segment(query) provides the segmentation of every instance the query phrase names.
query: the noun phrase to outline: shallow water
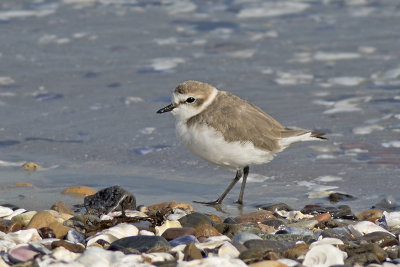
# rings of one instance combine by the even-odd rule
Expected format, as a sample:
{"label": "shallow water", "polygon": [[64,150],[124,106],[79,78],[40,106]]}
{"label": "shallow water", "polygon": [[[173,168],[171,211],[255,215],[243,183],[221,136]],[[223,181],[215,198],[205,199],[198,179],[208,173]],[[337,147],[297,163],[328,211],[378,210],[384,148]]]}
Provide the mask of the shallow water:
{"label": "shallow water", "polygon": [[[349,204],[355,211],[368,208],[390,194],[399,202],[400,152],[400,96],[399,33],[400,15],[397,0],[251,1],[151,1],[130,0],[112,1],[103,0],[23,1],[0,2],[0,161],[0,202],[14,203],[28,209],[47,208],[58,199],[73,205],[82,201],[59,194],[64,188],[75,185],[87,185],[99,189],[118,184],[135,194],[138,203],[149,204],[174,199],[178,201],[211,200],[221,193],[234,176],[232,171],[209,164],[193,155],[175,139],[173,115],[159,115],[154,112],[167,104],[173,88],[183,80],[194,79],[208,82],[224,90],[228,90],[256,104],[285,125],[325,131],[329,134],[329,141],[298,144],[281,153],[269,164],[251,167],[252,176],[246,188],[244,208],[253,208],[258,204],[284,202],[298,209],[308,203],[327,203],[326,190],[352,194],[356,199],[342,204]],[[234,214],[240,212],[234,203],[240,190],[238,185],[227,197],[223,211]],[[26,161],[36,162],[42,169],[28,174],[17,165]],[[34,188],[16,187],[13,182],[33,183]],[[196,209],[213,211],[208,207],[196,205]]]}

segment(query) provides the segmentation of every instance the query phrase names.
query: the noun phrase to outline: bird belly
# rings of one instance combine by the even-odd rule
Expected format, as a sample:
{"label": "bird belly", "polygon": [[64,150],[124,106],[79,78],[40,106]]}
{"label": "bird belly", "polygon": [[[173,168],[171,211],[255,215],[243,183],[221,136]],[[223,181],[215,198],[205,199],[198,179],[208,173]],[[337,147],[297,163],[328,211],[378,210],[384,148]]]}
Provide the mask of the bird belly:
{"label": "bird belly", "polygon": [[189,127],[184,123],[178,122],[176,126],[177,134],[178,137],[189,150],[196,155],[210,162],[218,165],[236,169],[242,168],[248,165],[266,163],[272,160],[275,155],[275,153],[257,148],[250,142],[241,142],[237,141],[233,142],[226,142],[222,134],[211,127],[205,125]]}

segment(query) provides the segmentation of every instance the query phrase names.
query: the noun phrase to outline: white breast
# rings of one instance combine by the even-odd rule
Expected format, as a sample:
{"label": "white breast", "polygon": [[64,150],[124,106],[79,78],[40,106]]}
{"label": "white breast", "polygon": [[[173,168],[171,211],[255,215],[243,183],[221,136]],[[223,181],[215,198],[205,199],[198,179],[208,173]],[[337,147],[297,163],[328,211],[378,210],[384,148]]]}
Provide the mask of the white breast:
{"label": "white breast", "polygon": [[250,142],[242,143],[238,141],[236,142],[226,142],[221,133],[210,127],[203,125],[190,127],[184,122],[177,121],[176,128],[177,136],[190,151],[200,157],[212,163],[222,166],[224,166],[236,169],[242,168],[248,165],[266,163],[272,160],[275,154],[269,151],[265,151],[254,147],[254,145]]}

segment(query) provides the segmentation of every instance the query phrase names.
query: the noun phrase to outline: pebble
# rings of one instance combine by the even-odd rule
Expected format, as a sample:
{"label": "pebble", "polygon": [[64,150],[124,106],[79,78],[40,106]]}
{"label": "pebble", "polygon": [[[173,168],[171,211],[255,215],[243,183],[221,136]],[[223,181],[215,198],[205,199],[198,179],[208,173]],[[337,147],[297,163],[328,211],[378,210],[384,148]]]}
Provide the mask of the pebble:
{"label": "pebble", "polygon": [[233,219],[239,223],[259,223],[263,221],[272,219],[276,219],[276,218],[272,213],[272,212],[264,210],[259,210],[261,211],[258,211],[242,215],[236,217]]}
{"label": "pebble", "polygon": [[51,207],[51,210],[54,210],[60,213],[71,214],[69,215],[74,215],[74,212],[64,203],[59,201],[59,202],[54,203]]}
{"label": "pebble", "polygon": [[111,243],[109,249],[112,250],[118,250],[124,252],[129,252],[133,250],[131,249],[144,253],[150,250],[163,247],[170,248],[170,245],[166,239],[160,236],[132,236],[128,237],[122,238]]}
{"label": "pebble", "polygon": [[[400,212],[381,209],[372,209],[353,214],[349,206],[345,205],[333,206],[314,204],[305,206],[301,211],[295,210],[283,203],[263,205],[261,210],[245,213],[234,218],[210,215],[194,211],[190,204],[172,201],[151,205],[146,209],[139,211],[132,209],[137,204],[134,196],[121,188],[113,187],[98,191],[94,199],[84,200],[87,209],[75,214],[61,202],[51,206],[58,210],[27,211],[7,204],[2,206],[10,209],[0,221],[0,251],[2,255],[0,267],[15,264],[19,266],[151,266],[262,266],[333,266],[331,265],[382,267],[394,266],[400,264],[400,248],[399,244],[400,224]],[[61,234],[55,225],[63,227]],[[104,207],[97,203],[105,203]]]}
{"label": "pebble", "polygon": [[63,194],[70,194],[78,198],[83,198],[87,196],[92,195],[96,193],[96,190],[92,188],[85,186],[73,186],[68,188],[67,188],[62,191]]}
{"label": "pebble", "polygon": [[186,235],[194,235],[195,233],[195,228],[191,227],[183,227],[181,228],[169,228],[164,231],[161,236],[162,236],[167,240],[169,241],[181,236]]}
{"label": "pebble", "polygon": [[113,211],[121,211],[130,209],[135,211],[136,207],[136,200],[135,196],[122,188],[117,185],[103,189],[92,195],[90,195],[84,198],[84,205],[89,213],[98,214],[106,214]]}

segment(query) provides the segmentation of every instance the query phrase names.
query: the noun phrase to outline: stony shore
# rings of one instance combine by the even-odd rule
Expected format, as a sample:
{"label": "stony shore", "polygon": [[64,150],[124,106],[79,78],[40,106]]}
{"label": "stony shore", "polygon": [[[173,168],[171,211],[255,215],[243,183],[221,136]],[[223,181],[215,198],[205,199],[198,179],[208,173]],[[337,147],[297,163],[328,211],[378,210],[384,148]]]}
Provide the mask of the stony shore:
{"label": "stony shore", "polygon": [[49,210],[31,211],[5,203],[0,206],[0,267],[7,266],[192,266],[383,266],[400,266],[400,248],[399,244],[400,224],[400,212],[390,208],[376,208],[354,214],[349,206],[337,204],[331,206],[307,205],[302,210],[295,210],[283,203],[261,206],[258,211],[243,214],[236,217],[224,217],[196,212],[189,203],[170,201],[148,206],[137,206],[135,196],[117,185],[98,191],[85,187],[76,187],[68,189],[64,193],[74,193],[87,195],[82,204],[72,209],[61,202],[54,203]]}

